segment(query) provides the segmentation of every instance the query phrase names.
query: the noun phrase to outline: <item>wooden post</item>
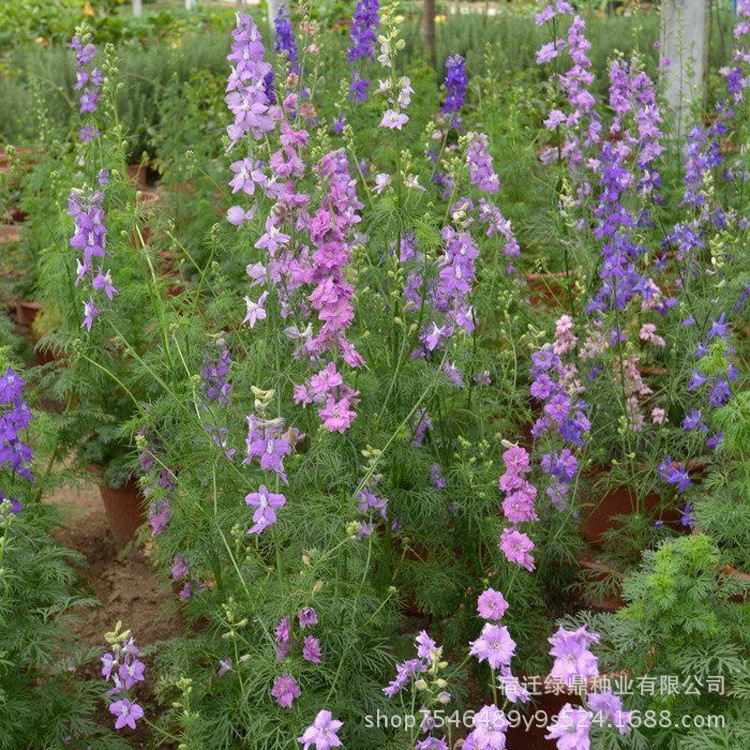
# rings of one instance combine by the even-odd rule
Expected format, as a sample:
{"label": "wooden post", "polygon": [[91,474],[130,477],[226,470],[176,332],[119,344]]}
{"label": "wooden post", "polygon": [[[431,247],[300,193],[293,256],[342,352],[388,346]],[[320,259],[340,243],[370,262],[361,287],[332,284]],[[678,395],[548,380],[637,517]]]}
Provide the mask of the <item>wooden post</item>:
{"label": "wooden post", "polygon": [[424,0],[423,9],[423,39],[430,63],[433,69],[437,70],[437,57],[435,31],[435,0]]}
{"label": "wooden post", "polygon": [[267,0],[268,18],[268,23],[271,30],[275,36],[275,19],[281,10],[287,7],[287,3],[286,0]]}
{"label": "wooden post", "polygon": [[663,0],[662,7],[661,42],[661,55],[670,61],[664,72],[666,100],[676,116],[677,135],[684,133],[691,103],[703,94],[708,44],[707,33],[707,12],[708,0]]}
{"label": "wooden post", "polygon": [[134,17],[140,17],[142,14],[142,0],[132,0],[132,9]]}
{"label": "wooden post", "polygon": [[191,11],[194,9],[195,5],[195,0],[185,0],[185,7],[186,11]]}

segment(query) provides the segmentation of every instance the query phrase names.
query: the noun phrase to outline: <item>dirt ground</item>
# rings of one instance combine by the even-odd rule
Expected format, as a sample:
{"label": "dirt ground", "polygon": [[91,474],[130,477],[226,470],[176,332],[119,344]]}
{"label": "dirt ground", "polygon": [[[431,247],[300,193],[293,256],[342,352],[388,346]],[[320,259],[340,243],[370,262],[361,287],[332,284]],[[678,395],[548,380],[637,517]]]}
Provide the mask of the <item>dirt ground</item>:
{"label": "dirt ground", "polygon": [[[173,636],[181,632],[181,622],[175,616],[172,591],[162,583],[142,548],[119,550],[110,531],[98,487],[94,482],[78,487],[63,487],[44,501],[58,506],[64,519],[63,526],[54,533],[61,543],[85,556],[87,564],[79,571],[101,604],[97,607],[81,609],[78,635],[82,643],[89,646],[104,646],[103,634],[112,629],[118,620],[132,630],[139,647],[145,647]],[[143,724],[135,732],[125,729],[120,736],[135,748],[145,748],[150,738],[149,730]],[[108,725],[112,718],[107,712],[103,701],[99,719]],[[91,677],[96,674],[97,667],[92,664]]]}

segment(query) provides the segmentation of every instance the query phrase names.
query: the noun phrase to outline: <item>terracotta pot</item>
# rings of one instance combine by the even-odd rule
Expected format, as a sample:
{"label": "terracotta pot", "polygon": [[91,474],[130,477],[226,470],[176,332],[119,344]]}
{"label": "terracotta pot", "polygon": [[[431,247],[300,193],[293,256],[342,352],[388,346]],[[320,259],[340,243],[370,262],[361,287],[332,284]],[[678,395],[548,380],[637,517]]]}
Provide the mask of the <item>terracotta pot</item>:
{"label": "terracotta pot", "polygon": [[22,326],[31,327],[35,321],[42,307],[39,303],[27,300],[16,300],[16,311],[18,324]]}
{"label": "terracotta pot", "polygon": [[146,179],[148,170],[148,165],[145,163],[141,163],[137,164],[132,164],[127,166],[127,174],[130,181],[140,186],[144,187],[148,184]]}
{"label": "terracotta pot", "polygon": [[[582,532],[584,537],[589,543],[600,546],[604,542],[603,533],[618,526],[615,516],[623,516],[632,515],[637,506],[644,512],[654,516],[661,501],[661,496],[656,493],[649,493],[644,497],[638,498],[637,494],[629,487],[622,486],[609,489],[597,500],[586,503],[582,515]],[[660,520],[671,527],[680,528],[681,513],[674,508],[660,514]]]}
{"label": "terracotta pot", "polygon": [[122,547],[133,539],[136,531],[145,521],[145,516],[143,510],[143,495],[135,479],[130,480],[120,488],[110,488],[103,480],[102,470],[98,467],[91,467],[91,471],[95,474],[111,531],[117,543]]}

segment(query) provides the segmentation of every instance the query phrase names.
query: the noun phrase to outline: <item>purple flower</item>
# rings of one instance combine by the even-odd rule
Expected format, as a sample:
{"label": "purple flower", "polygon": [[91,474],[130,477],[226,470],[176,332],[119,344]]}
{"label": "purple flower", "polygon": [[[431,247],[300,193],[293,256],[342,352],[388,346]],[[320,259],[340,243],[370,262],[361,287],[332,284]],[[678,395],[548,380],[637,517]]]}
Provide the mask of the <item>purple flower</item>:
{"label": "purple flower", "polygon": [[555,722],[548,730],[547,739],[556,740],[557,750],[590,750],[589,734],[592,723],[590,713],[584,708],[575,708],[570,704],[565,704],[556,718]]}
{"label": "purple flower", "polygon": [[292,72],[299,72],[297,43],[292,26],[288,10],[282,6],[274,21],[275,29],[275,34],[274,49],[276,53],[286,53],[286,59],[290,66]]}
{"label": "purple flower", "polygon": [[383,692],[387,697],[391,697],[404,688],[408,683],[409,679],[416,675],[427,671],[428,666],[423,659],[416,658],[404,661],[396,666],[396,677],[387,687],[383,688]]}
{"label": "purple flower", "polygon": [[300,688],[293,676],[286,672],[276,677],[270,692],[271,696],[275,699],[278,705],[282,707],[290,707],[295,699],[301,694]]}
{"label": "purple flower", "polygon": [[276,660],[281,661],[288,657],[291,649],[291,623],[289,617],[283,617],[275,628]]}
{"label": "purple flower", "polygon": [[321,649],[319,640],[313,636],[309,635],[304,638],[303,649],[303,658],[307,661],[317,665],[321,665],[322,661]]}
{"label": "purple flower", "polygon": [[423,630],[418,635],[416,639],[417,653],[420,658],[430,662],[432,662],[435,657],[439,658],[442,653],[442,648],[439,648],[433,639],[429,636],[427,632]]}
{"label": "purple flower", "polygon": [[445,65],[446,71],[444,82],[446,92],[446,96],[442,104],[442,112],[447,115],[452,115],[451,124],[458,129],[460,125],[460,117],[457,113],[463,108],[468,84],[468,78],[466,72],[466,60],[460,55],[454,55],[447,58]]}
{"label": "purple flower", "polygon": [[494,705],[485,705],[474,717],[472,722],[473,730],[467,738],[467,742],[471,741],[471,747],[475,750],[503,750],[506,746],[506,733],[510,725],[504,713]]}
{"label": "purple flower", "polygon": [[549,653],[556,659],[549,675],[570,687],[574,679],[581,679],[585,681],[599,674],[597,657],[589,650],[589,645],[599,641],[599,636],[594,633],[589,633],[584,625],[573,632],[560,627],[554,636],[548,639],[552,647]]}
{"label": "purple flower", "polygon": [[589,693],[587,697],[587,708],[597,716],[598,722],[612,724],[619,730],[620,734],[625,734],[630,732],[631,728],[630,724],[632,713],[623,710],[622,699],[611,691],[603,693]]}
{"label": "purple flower", "polygon": [[219,668],[217,673],[218,677],[222,677],[228,672],[232,670],[233,666],[233,660],[229,657],[225,659],[219,661]]}
{"label": "purple flower", "polygon": [[[31,470],[31,462],[33,455],[32,448],[21,439],[20,433],[29,426],[33,418],[32,412],[24,401],[23,390],[25,383],[9,366],[3,375],[0,375],[0,466],[7,466],[15,473],[33,483],[34,476]],[[11,513],[16,514],[22,509],[21,503],[14,498],[7,498],[10,504]],[[0,501],[6,499],[6,495],[0,492]]]}
{"label": "purple flower", "polygon": [[262,293],[257,302],[252,301],[247,295],[244,298],[246,305],[246,315],[242,323],[247,323],[252,330],[258,321],[266,319],[267,313],[263,306],[268,296],[268,290]]}
{"label": "purple flower", "polygon": [[479,638],[470,643],[470,653],[476,656],[480,662],[487,661],[491,667],[495,669],[509,665],[515,651],[516,644],[512,639],[506,627],[487,623],[483,627]]}
{"label": "purple flower", "polygon": [[298,614],[298,620],[301,627],[303,628],[316,625],[318,622],[318,616],[315,610],[311,608],[303,608]]}
{"label": "purple flower", "polygon": [[232,66],[227,85],[226,103],[235,118],[234,123],[228,126],[227,133],[231,141],[230,149],[248,133],[258,140],[274,130],[277,122],[281,117],[280,109],[272,103],[273,91],[268,83],[273,72],[270,64],[264,60],[265,49],[262,43],[260,33],[249,14],[238,13],[236,27],[232,33],[234,40],[231,51],[227,58]]}
{"label": "purple flower", "polygon": [[673,462],[669,455],[657,468],[660,477],[670,484],[676,484],[678,493],[681,494],[691,486],[692,482],[687,471],[682,464]]}
{"label": "purple flower", "polygon": [[113,702],[109,707],[109,712],[116,716],[115,728],[119,730],[126,726],[132,729],[136,729],[136,722],[142,718],[144,713],[141,707],[137,704],[127,699],[123,699]]}
{"label": "purple flower", "polygon": [[508,604],[502,593],[491,588],[487,588],[478,598],[477,603],[477,610],[479,614],[483,619],[493,621],[500,621],[508,608]]}
{"label": "purple flower", "polygon": [[501,550],[508,560],[510,562],[520,565],[530,571],[533,571],[535,567],[534,559],[530,553],[534,548],[534,544],[528,536],[514,527],[506,527],[502,533],[499,545]]}
{"label": "purple flower", "polygon": [[375,54],[375,44],[377,40],[377,30],[379,23],[379,0],[359,0],[353,15],[350,31],[351,44],[348,50],[348,59],[350,63],[362,59],[374,60]]}
{"label": "purple flower", "polygon": [[467,153],[467,165],[471,182],[476,187],[484,192],[492,194],[498,192],[500,188],[500,180],[493,168],[493,161],[489,151],[488,140],[486,134],[468,133],[469,142]]}
{"label": "purple flower", "polygon": [[249,534],[260,533],[277,521],[276,513],[276,509],[283,507],[286,503],[286,499],[284,495],[279,493],[272,493],[268,491],[265,485],[261,485],[257,492],[250,493],[246,496],[245,501],[248,506],[256,508],[253,517],[254,524],[248,531]]}
{"label": "purple flower", "polygon": [[307,728],[301,737],[298,738],[298,742],[303,745],[303,750],[309,750],[314,746],[315,750],[329,750],[332,748],[338,747],[342,744],[337,734],[343,724],[341,721],[333,719],[331,712],[327,710],[321,710],[317,715],[312,725]]}
{"label": "purple flower", "polygon": [[378,127],[401,130],[405,124],[409,121],[409,117],[404,113],[391,109],[385,111]]}

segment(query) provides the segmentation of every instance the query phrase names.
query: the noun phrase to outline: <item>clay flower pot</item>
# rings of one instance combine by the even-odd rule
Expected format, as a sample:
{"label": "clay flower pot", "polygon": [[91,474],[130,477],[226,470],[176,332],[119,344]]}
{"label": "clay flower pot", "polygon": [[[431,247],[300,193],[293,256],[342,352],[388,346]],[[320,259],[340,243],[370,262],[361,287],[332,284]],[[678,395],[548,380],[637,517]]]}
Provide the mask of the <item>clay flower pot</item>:
{"label": "clay flower pot", "polygon": [[147,179],[148,165],[145,163],[139,163],[137,164],[131,164],[127,166],[127,173],[129,180],[139,186],[144,187],[147,185]]}
{"label": "clay flower pot", "polygon": [[[612,488],[606,491],[595,501],[588,501],[582,512],[582,530],[584,538],[590,543],[596,545],[602,545],[604,532],[617,527],[616,516],[633,515],[635,507],[639,507],[645,512],[651,514],[655,511],[660,501],[660,494],[650,493],[644,497],[638,498],[635,492],[629,487],[622,486]],[[668,524],[679,523],[681,515],[675,510],[664,515],[661,520]]]}
{"label": "clay flower pot", "polygon": [[103,473],[100,468],[95,466],[90,468],[96,477],[111,531],[118,545],[123,546],[133,539],[136,531],[145,521],[145,516],[143,510],[143,495],[136,479],[131,479],[119,488],[111,488],[104,482]]}
{"label": "clay flower pot", "polygon": [[39,314],[42,308],[40,304],[36,302],[27,300],[16,300],[16,314],[18,324],[22,326],[31,327]]}

